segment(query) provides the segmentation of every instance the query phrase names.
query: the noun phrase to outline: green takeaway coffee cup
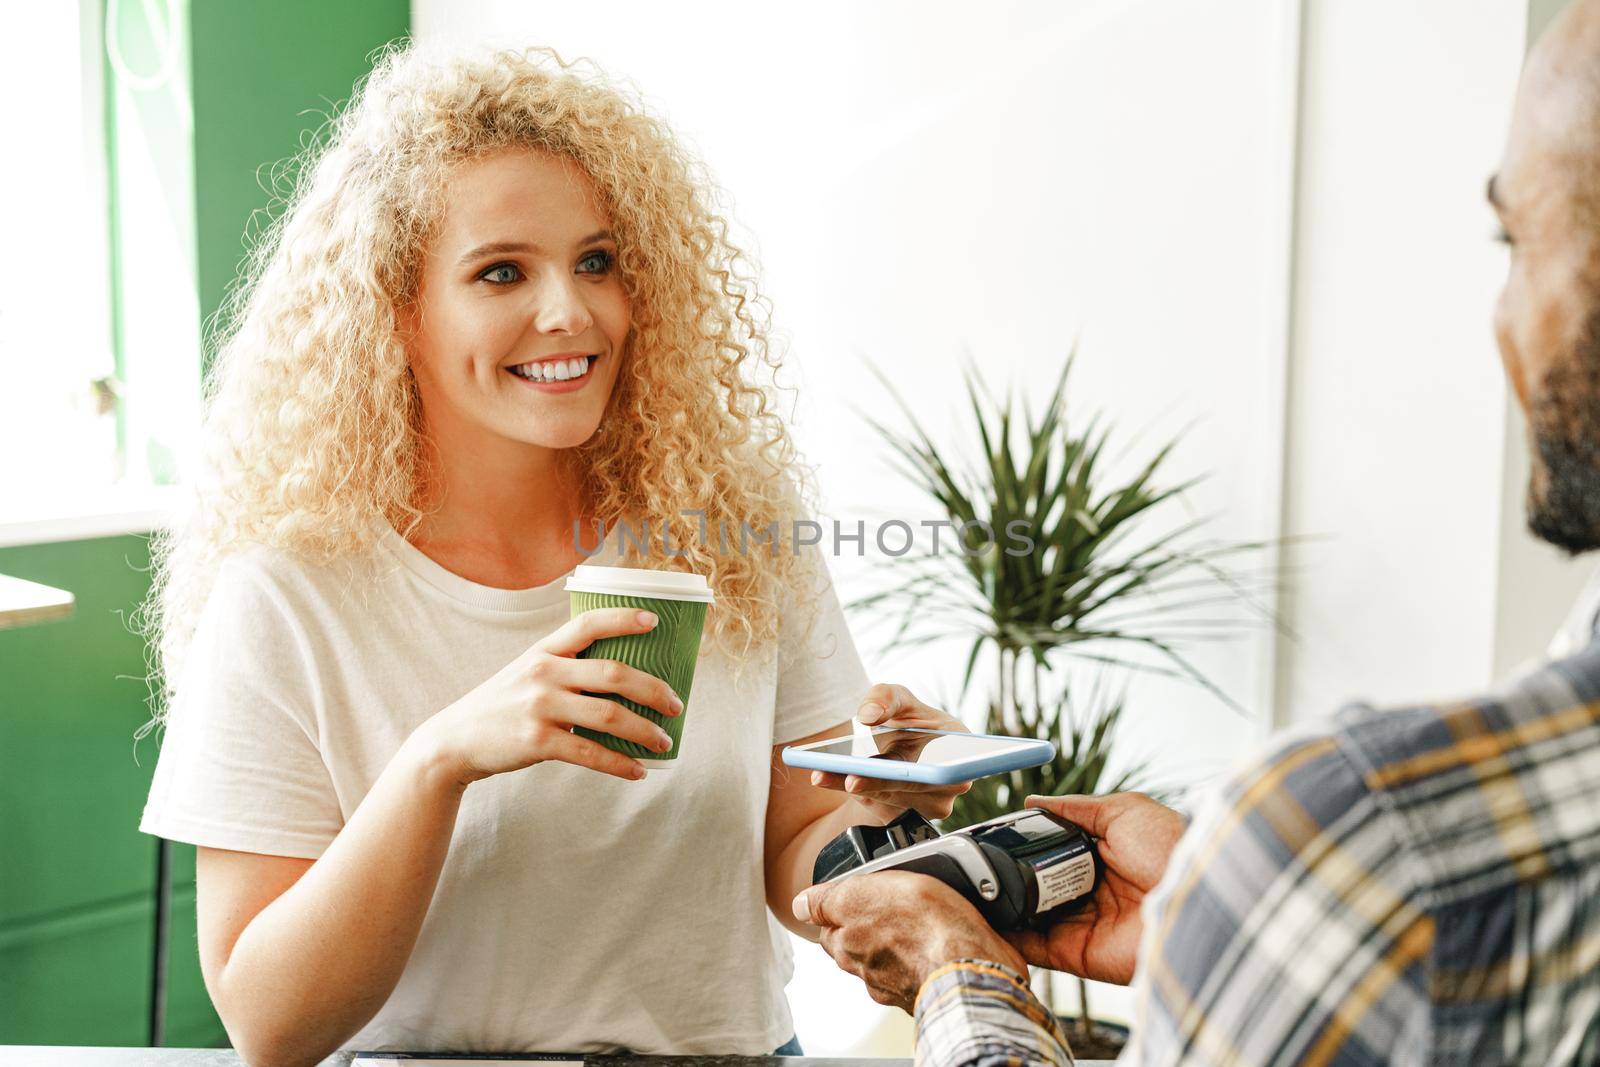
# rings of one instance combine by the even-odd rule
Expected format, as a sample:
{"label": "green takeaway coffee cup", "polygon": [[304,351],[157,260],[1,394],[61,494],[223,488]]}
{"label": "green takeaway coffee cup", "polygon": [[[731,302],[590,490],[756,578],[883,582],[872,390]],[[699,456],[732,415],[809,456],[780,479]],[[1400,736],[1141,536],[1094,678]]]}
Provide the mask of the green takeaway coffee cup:
{"label": "green takeaway coffee cup", "polygon": [[641,761],[648,770],[670,768],[679,754],[705,616],[714,597],[703,575],[637,568],[578,565],[566,582],[572,617],[593,609],[621,607],[648,610],[658,615],[657,625],[648,632],[599,638],[578,654],[578,658],[614,659],[667,681],[685,707],[678,716],[666,716],[614,693],[585,693],[612,699],[659,726],[672,738],[673,748],[661,754],[636,743],[583,727],[574,727],[574,733]]}

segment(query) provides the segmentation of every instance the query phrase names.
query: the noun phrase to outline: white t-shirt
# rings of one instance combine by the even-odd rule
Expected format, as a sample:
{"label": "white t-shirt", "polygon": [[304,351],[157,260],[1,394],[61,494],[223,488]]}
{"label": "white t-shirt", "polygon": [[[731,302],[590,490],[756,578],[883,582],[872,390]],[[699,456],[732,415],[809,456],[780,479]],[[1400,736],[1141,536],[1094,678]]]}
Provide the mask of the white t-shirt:
{"label": "white t-shirt", "polygon": [[[793,973],[788,938],[764,903],[763,838],[771,747],[850,720],[869,683],[830,581],[824,577],[810,597],[784,591],[783,642],[803,636],[806,599],[821,609],[808,645],[780,671],[777,648],[748,660],[736,689],[728,656],[703,641],[676,765],[631,782],[556,761],[477,782],[467,789],[437,889],[408,965],[385,1006],[345,1047],[371,1050],[640,1052],[658,1054],[767,1054],[793,1036],[783,988]],[[410,732],[569,619],[565,577],[527,590],[495,590],[448,572],[386,526],[378,546],[362,558],[320,567],[262,547],[241,551],[224,562],[185,661],[140,829],[171,840],[262,854],[315,858],[327,848]],[[596,564],[617,558],[611,539]]]}

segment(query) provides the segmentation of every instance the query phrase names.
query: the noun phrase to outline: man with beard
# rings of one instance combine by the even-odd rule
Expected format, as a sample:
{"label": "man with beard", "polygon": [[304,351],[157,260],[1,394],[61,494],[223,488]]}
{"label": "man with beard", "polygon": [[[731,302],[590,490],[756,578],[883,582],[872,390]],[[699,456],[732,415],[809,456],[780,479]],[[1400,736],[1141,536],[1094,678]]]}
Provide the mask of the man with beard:
{"label": "man with beard", "polygon": [[[1000,936],[964,898],[924,875],[887,871],[810,888],[794,900],[796,917],[823,927],[822,942],[842,967],[864,978],[875,999],[915,1011],[919,1065],[1071,1062],[1064,1035],[1025,985],[1028,963],[1107,981],[1136,983],[1136,1014],[1126,1064],[1600,1064],[1600,640],[1591,629],[1588,644],[1480,699],[1386,711],[1350,706],[1329,727],[1290,734],[1210,796],[1187,828],[1177,814],[1140,795],[1028,799],[1086,827],[1099,841],[1107,873],[1086,909],[1044,931]],[[1531,54],[1520,84],[1508,148],[1487,192],[1512,248],[1511,269],[1496,312],[1495,333],[1509,379],[1529,418],[1534,457],[1527,512],[1534,533],[1574,554],[1600,546],[1600,0],[1580,0],[1563,13]]]}

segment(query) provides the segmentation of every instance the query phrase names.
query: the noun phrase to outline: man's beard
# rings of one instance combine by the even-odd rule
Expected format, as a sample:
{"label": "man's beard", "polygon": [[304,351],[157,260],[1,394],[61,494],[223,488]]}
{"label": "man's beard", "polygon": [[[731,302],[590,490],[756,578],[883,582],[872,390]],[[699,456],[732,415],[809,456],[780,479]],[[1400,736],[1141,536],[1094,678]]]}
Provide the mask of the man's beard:
{"label": "man's beard", "polygon": [[1528,526],[1536,536],[1573,554],[1600,547],[1600,311],[1592,314],[1576,352],[1546,373],[1535,395],[1530,396],[1529,417],[1534,447],[1545,476],[1542,493],[1530,484],[1527,506]]}

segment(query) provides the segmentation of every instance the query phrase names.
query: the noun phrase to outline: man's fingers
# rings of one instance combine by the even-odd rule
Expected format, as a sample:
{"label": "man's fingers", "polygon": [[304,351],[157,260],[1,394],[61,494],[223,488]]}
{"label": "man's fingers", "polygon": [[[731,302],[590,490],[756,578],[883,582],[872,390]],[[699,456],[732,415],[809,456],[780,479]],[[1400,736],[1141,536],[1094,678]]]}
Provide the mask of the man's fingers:
{"label": "man's fingers", "polygon": [[1033,958],[1031,954],[1042,950],[1045,944],[1045,939],[1039,932],[1027,929],[1016,931],[1001,932],[1001,936],[1006,940],[1020,953],[1028,958]]}
{"label": "man's fingers", "polygon": [[1030,795],[1025,802],[1026,807],[1043,809],[1075,823],[1096,838],[1105,838],[1116,813],[1111,797],[1101,797],[1081,795],[1069,795],[1053,797]]}
{"label": "man's fingers", "polygon": [[892,870],[820,883],[805,890],[792,901],[792,911],[798,920],[827,928],[856,924],[869,926],[887,913],[917,902],[929,891],[951,894],[962,906],[970,908],[960,896],[931,876],[903,871]]}
{"label": "man's fingers", "polygon": [[869,995],[876,1002],[886,1006],[897,1007],[909,1011],[904,997],[882,986],[866,983]]}
{"label": "man's fingers", "polygon": [[1034,965],[1060,969],[1060,961],[1056,960],[1051,948],[1051,941],[1045,935],[1033,930],[1024,930],[1002,933],[1002,937],[1020,954],[1025,962]]}
{"label": "man's fingers", "polygon": [[826,928],[839,927],[848,922],[865,920],[883,909],[886,900],[906,891],[902,881],[908,879],[925,879],[935,881],[928,876],[892,871],[812,885],[798,895],[792,903],[792,911],[798,920]]}
{"label": "man's fingers", "polygon": [[1026,930],[1005,933],[1001,936],[1020,954],[1026,963],[1085,977],[1099,977],[1087,974],[1087,956],[1090,944],[1096,936],[1092,925],[1076,914],[1057,923],[1045,932]]}
{"label": "man's fingers", "polygon": [[828,911],[826,901],[836,887],[827,883],[822,883],[810,887],[797,895],[792,903],[792,912],[797,920],[814,925],[828,927],[835,925],[827,920]]}

